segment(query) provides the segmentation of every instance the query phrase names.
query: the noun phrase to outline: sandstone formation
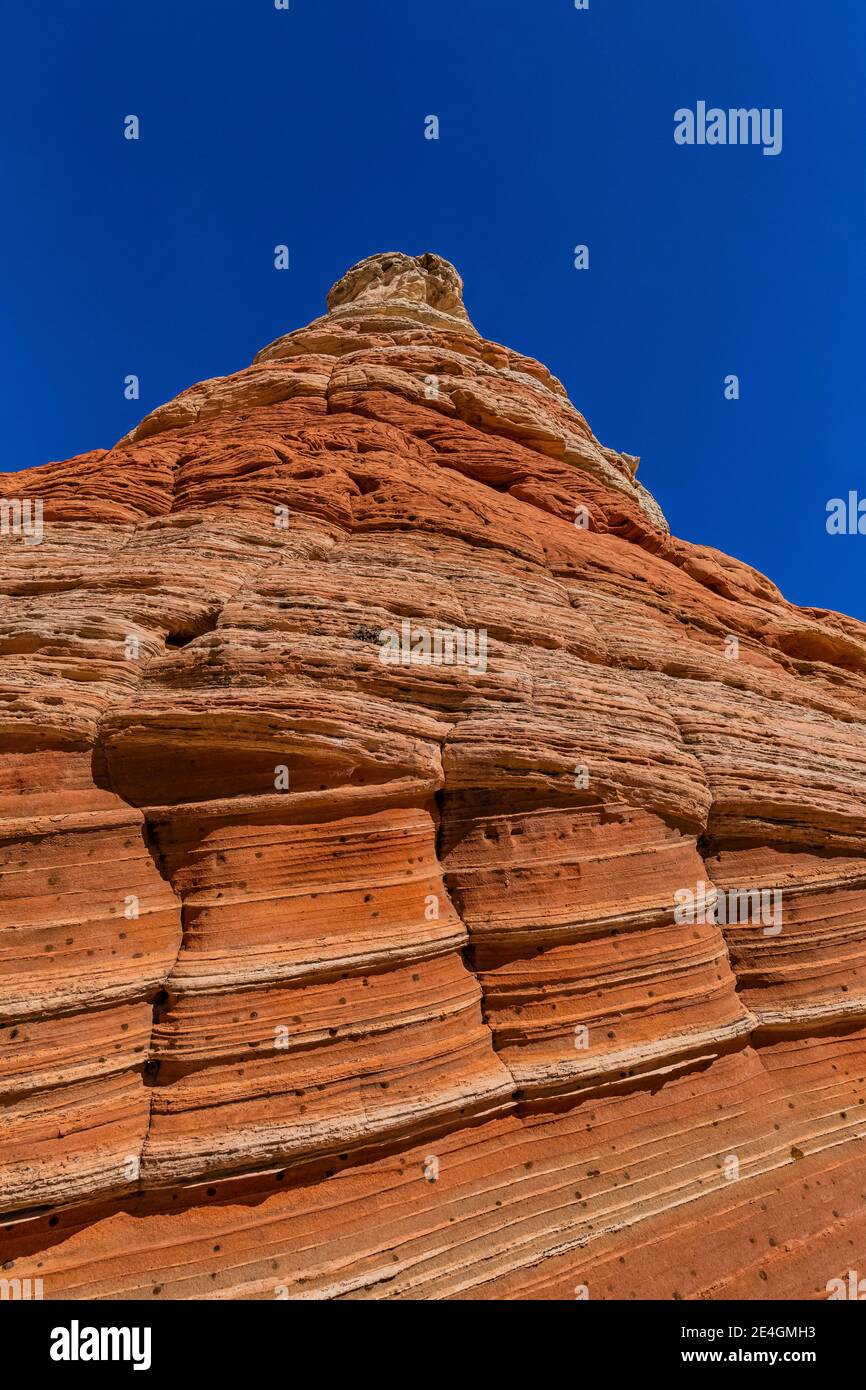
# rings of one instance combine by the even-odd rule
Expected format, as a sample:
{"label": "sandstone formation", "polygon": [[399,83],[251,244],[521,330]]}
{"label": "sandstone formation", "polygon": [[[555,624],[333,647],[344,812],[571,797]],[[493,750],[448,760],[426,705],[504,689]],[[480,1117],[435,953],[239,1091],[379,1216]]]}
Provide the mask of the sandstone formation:
{"label": "sandstone formation", "polygon": [[[386,253],[358,264],[330,292],[327,315],[266,347],[248,369],[194,386],[150,414],[117,447],[0,478],[2,497],[43,500],[43,539],[0,538],[0,1254],[7,1277],[42,1278],[46,1298],[559,1299],[825,1298],[828,1281],[866,1257],[866,626],[838,614],[791,606],[769,580],[728,556],[672,538],[656,502],[636,479],[637,460],[601,445],[545,366],[480,337],[468,319],[456,270],[438,257]],[[384,660],[387,632],[484,634],[484,659]],[[719,911],[720,901],[781,893],[782,921]],[[683,889],[710,909],[683,921]]]}

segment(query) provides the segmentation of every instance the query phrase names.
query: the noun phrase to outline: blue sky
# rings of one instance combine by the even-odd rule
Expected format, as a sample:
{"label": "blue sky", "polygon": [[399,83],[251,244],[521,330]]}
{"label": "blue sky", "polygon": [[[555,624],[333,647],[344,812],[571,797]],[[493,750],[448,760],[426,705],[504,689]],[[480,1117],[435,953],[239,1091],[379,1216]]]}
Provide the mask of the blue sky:
{"label": "blue sky", "polygon": [[[642,456],[640,477],[660,500],[676,534],[729,551],[770,575],[792,601],[866,616],[866,536],[828,536],[826,502],[853,489],[866,499],[864,372],[866,361],[866,6],[856,0],[595,0],[585,12],[565,0],[298,0],[285,13],[266,0],[90,0],[86,7],[44,0],[5,9],[0,50],[4,215],[1,221],[4,469],[21,468],[115,442],[146,412],[197,380],[239,369],[263,344],[323,312],[325,292],[350,264],[378,250],[435,251],[454,261],[465,278],[467,307],[479,331],[547,362],[605,444]],[[783,151],[773,159],[754,147],[680,147],[673,142],[674,112],[702,100],[714,106],[783,108]],[[139,142],[123,140],[123,119],[132,113],[142,121]],[[291,271],[273,269],[275,244],[290,245]],[[141,377],[141,401],[123,399],[127,373]],[[590,246],[590,271],[573,269],[573,247]],[[740,400],[725,400],[724,378],[739,375]],[[440,140],[423,139],[428,114],[440,117]]]}

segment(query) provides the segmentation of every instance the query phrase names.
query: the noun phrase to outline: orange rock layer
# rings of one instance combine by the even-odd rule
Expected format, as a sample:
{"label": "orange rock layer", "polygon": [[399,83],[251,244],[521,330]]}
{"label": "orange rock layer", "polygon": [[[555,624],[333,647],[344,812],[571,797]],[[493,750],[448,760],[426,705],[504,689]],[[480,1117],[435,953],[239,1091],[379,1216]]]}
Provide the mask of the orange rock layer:
{"label": "orange rock layer", "polygon": [[[114,448],[0,478],[4,498],[42,499],[44,535],[0,540],[0,1252],[7,1277],[42,1278],[46,1298],[817,1298],[866,1252],[866,817],[866,627],[842,615],[791,606],[768,579],[725,555],[673,539],[630,458],[601,445],[545,367],[478,336],[465,313],[458,274],[438,257],[389,254],[356,265],[330,292],[327,316],[267,347],[248,370],[197,385],[150,415]],[[443,660],[425,660],[418,634],[452,634]]]}

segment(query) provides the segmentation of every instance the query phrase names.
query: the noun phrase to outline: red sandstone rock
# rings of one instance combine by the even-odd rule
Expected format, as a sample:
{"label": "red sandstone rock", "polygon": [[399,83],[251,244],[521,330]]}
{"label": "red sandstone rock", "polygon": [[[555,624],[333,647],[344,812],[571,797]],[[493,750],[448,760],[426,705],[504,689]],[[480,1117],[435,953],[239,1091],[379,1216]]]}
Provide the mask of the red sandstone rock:
{"label": "red sandstone rock", "polygon": [[[844,616],[790,606],[771,582],[732,558],[672,539],[631,458],[601,445],[547,368],[479,337],[464,310],[458,273],[439,257],[389,254],[360,263],[331,290],[326,316],[264,348],[251,368],[195,386],[150,415],[116,447],[0,479],[3,495],[43,500],[42,543],[0,542],[0,1245],[16,1276],[43,1278],[46,1298],[573,1298],[579,1284],[594,1298],[817,1297],[864,1252],[862,1178],[866,1089],[866,627]],[[484,661],[383,661],[387,636],[420,630],[485,635]],[[732,894],[781,891],[781,931],[719,911]],[[683,922],[677,896],[702,885],[709,911]]]}

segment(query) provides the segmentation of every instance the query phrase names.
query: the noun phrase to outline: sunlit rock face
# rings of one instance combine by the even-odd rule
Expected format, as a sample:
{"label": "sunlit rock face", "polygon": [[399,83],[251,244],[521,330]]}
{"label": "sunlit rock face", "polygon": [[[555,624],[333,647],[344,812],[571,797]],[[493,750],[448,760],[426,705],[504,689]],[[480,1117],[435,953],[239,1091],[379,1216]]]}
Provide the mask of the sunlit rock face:
{"label": "sunlit rock face", "polygon": [[3,498],[42,503],[43,534],[0,536],[0,1254],[15,1277],[42,1278],[46,1298],[529,1298],[816,1297],[866,1253],[862,1166],[866,1153],[866,628],[850,618],[788,604],[770,581],[728,556],[673,539],[632,458],[601,445],[545,366],[479,336],[464,310],[460,275],[439,256],[389,253],[360,262],[332,288],[325,316],[267,346],[247,370],[194,386],[146,417],[117,447],[0,478]]}

